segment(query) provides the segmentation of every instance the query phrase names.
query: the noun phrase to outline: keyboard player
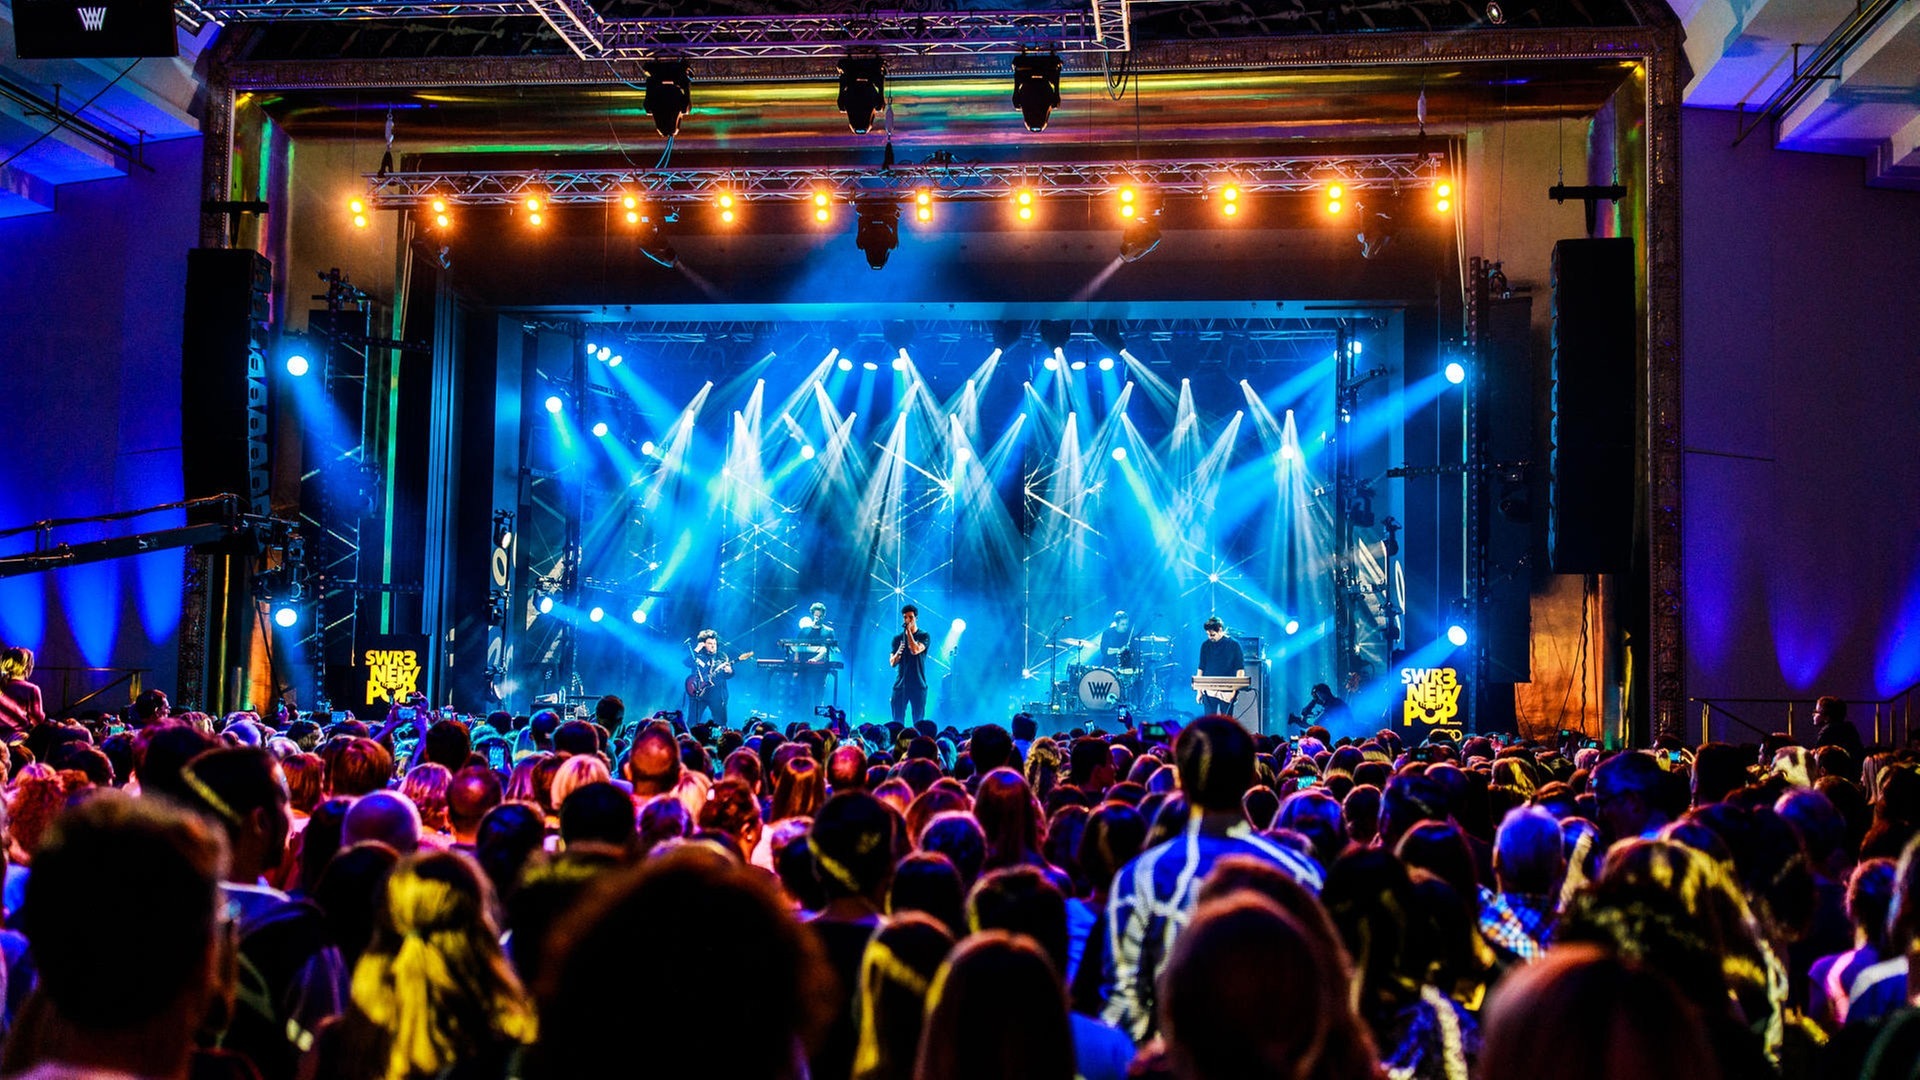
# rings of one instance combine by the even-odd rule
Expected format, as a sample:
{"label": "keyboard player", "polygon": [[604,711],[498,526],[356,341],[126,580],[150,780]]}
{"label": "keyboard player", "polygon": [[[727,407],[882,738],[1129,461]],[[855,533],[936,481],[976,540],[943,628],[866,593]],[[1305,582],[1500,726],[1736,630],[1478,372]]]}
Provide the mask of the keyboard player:
{"label": "keyboard player", "polygon": [[808,614],[794,640],[790,658],[797,664],[792,689],[795,699],[792,703],[801,716],[810,713],[815,705],[830,703],[825,695],[828,662],[834,659],[840,647],[833,624],[828,621],[826,604],[816,601],[810,606]]}
{"label": "keyboard player", "polygon": [[[1207,639],[1201,644],[1196,676],[1223,677],[1246,677],[1244,656],[1239,642],[1227,635],[1223,621],[1217,616],[1211,616],[1203,623]],[[1220,696],[1206,691],[1197,695],[1203,713],[1233,716],[1233,695]]]}

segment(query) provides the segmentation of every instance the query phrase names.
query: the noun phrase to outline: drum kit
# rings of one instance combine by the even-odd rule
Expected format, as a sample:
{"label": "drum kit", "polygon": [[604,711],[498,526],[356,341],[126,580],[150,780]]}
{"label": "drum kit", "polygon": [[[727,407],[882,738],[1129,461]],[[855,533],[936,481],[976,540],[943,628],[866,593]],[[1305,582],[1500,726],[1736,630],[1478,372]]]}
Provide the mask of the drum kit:
{"label": "drum kit", "polygon": [[[1166,703],[1166,680],[1180,669],[1172,659],[1172,641],[1164,635],[1139,635],[1126,648],[1106,648],[1102,663],[1070,663],[1066,669],[1066,678],[1055,683],[1052,696],[1056,709],[1097,713],[1151,712]],[[1099,647],[1097,641],[1061,637],[1057,642],[1064,648],[1082,651]]]}

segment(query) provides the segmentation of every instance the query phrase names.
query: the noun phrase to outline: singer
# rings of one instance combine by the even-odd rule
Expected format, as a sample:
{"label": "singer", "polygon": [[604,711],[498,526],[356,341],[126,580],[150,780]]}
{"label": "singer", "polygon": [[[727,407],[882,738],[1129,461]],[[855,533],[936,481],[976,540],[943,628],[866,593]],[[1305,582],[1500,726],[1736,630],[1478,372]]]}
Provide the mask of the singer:
{"label": "singer", "polygon": [[889,664],[896,669],[896,678],[891,700],[892,715],[895,722],[904,722],[910,705],[915,724],[924,717],[928,692],[925,661],[931,637],[917,626],[917,607],[908,604],[902,610],[903,632],[894,636]]}

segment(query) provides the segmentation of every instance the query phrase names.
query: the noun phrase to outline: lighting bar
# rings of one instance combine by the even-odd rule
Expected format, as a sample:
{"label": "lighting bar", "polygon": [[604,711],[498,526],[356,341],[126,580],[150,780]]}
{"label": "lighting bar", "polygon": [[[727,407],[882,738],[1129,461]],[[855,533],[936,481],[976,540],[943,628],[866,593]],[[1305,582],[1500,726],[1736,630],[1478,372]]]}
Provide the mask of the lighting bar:
{"label": "lighting bar", "polygon": [[1031,51],[1086,53],[1124,52],[1131,48],[1127,0],[1090,0],[1084,6],[1048,11],[871,12],[864,14],[731,15],[718,17],[606,18],[585,0],[187,0],[177,0],[176,17],[184,23],[252,21],[351,20],[539,16],[584,60],[647,60],[667,55],[683,59],[756,59],[842,56],[853,48],[869,54],[932,55],[1003,55]]}
{"label": "lighting bar", "polygon": [[920,188],[942,201],[1005,200],[1016,187],[1030,185],[1036,197],[1087,196],[1111,198],[1116,185],[1123,182],[1154,190],[1156,196],[1202,196],[1230,182],[1240,195],[1323,192],[1333,175],[1346,192],[1430,186],[1446,177],[1444,153],[1425,153],[1044,163],[905,164],[883,177],[864,167],[679,168],[656,170],[597,170],[418,172],[367,174],[370,205],[377,209],[412,208],[438,197],[458,206],[512,205],[534,191],[550,204],[618,204],[628,193],[638,193],[653,204],[708,201],[724,190],[738,201],[807,202],[823,190],[849,201],[891,196],[910,203]]}

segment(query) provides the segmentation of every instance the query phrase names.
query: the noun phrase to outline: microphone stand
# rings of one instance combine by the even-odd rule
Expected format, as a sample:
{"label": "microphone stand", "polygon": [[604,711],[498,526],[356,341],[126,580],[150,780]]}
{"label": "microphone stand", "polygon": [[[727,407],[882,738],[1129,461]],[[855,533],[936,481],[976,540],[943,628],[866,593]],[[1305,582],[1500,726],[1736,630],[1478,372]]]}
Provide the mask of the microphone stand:
{"label": "microphone stand", "polygon": [[1057,634],[1067,620],[1063,616],[1054,623],[1048,634],[1049,654],[1049,711],[1055,713],[1060,712],[1060,705],[1058,683],[1058,655]]}

